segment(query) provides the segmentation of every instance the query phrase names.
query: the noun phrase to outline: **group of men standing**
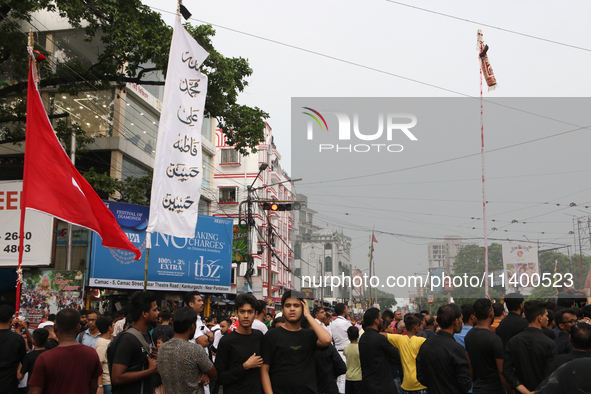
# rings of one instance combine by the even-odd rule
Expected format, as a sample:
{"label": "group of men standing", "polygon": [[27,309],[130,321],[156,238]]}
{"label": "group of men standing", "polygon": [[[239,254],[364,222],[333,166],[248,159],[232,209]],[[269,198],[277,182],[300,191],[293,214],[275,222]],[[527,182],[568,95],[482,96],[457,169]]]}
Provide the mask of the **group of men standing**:
{"label": "group of men standing", "polygon": [[[17,393],[13,387],[24,371],[29,371],[29,393],[81,393],[180,394],[193,393],[256,394],[311,393],[335,394],[514,393],[563,393],[590,390],[590,381],[585,372],[591,363],[591,319],[579,319],[578,310],[564,309],[554,314],[557,333],[548,328],[549,312],[546,304],[539,301],[524,302],[519,296],[508,297],[505,301],[509,314],[498,319],[499,310],[489,299],[480,299],[461,308],[454,304],[440,306],[436,317],[385,311],[383,317],[378,308],[370,308],[364,313],[362,327],[352,324],[347,318],[347,307],[343,304],[336,304],[334,319],[328,318],[324,309],[319,307],[311,311],[301,292],[287,291],[281,299],[282,327],[261,330],[256,324],[265,314],[260,302],[251,294],[239,294],[235,300],[237,323],[234,330],[230,330],[231,321],[225,320],[210,331],[202,321],[203,299],[198,292],[185,293],[184,305],[172,315],[163,314],[164,322],[150,333],[159,318],[155,295],[150,292],[135,292],[128,302],[127,328],[110,341],[114,325],[91,310],[86,317],[86,329],[81,329],[79,311],[67,308],[58,312],[53,329],[60,344],[49,352],[43,348],[48,336],[40,329],[35,331],[32,340],[36,353],[29,352],[35,366],[8,366],[6,355],[0,359],[0,392]],[[24,359],[24,338],[10,331],[14,320],[10,306],[0,306],[0,343],[3,349],[15,355],[14,359]],[[562,342],[566,336],[571,347]],[[435,319],[440,329],[434,329]]]}

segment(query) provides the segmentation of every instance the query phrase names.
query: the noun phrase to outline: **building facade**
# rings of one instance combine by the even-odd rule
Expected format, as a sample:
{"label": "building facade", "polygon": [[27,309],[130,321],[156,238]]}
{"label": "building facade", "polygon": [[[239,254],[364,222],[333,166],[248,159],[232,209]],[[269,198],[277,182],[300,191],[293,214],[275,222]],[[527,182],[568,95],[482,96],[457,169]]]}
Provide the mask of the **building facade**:
{"label": "building facade", "polygon": [[[294,255],[293,251],[295,235],[295,211],[276,211],[264,210],[262,201],[279,200],[295,200],[292,182],[288,175],[281,168],[281,156],[274,143],[271,127],[266,123],[263,140],[257,147],[257,152],[246,156],[242,155],[231,146],[227,145],[225,137],[220,129],[215,131],[216,151],[213,161],[214,192],[217,192],[217,197],[212,205],[212,215],[234,219],[234,225],[239,224],[239,214],[245,215],[246,203],[240,209],[240,203],[248,200],[251,186],[250,197],[253,201],[253,218],[255,222],[250,235],[250,243],[254,260],[253,293],[258,296],[281,297],[285,290],[294,289],[293,275],[294,271]],[[248,266],[247,262],[233,262],[233,282],[239,288],[244,281],[240,279],[247,273]],[[260,170],[262,164],[268,165],[264,170]],[[237,289],[239,293],[243,289]]]}

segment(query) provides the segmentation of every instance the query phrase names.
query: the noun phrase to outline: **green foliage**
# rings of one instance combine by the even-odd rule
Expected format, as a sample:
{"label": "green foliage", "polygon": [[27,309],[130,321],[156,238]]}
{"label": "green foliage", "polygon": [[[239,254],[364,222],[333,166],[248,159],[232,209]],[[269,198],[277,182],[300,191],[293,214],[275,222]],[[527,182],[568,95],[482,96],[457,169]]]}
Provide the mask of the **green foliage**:
{"label": "green foliage", "polygon": [[[165,24],[159,13],[153,11],[139,0],[53,0],[5,0],[0,9],[0,34],[3,38],[0,47],[0,75],[4,75],[11,85],[0,89],[0,99],[15,96],[25,100],[28,66],[26,47],[27,34],[23,34],[19,22],[31,20],[31,13],[38,10],[56,11],[75,28],[84,28],[86,41],[101,49],[92,63],[79,57],[71,48],[60,48],[64,53],[63,62],[52,65],[49,61],[40,63],[42,79],[40,86],[57,88],[59,92],[77,93],[91,88],[101,90],[111,89],[112,83],[121,88],[128,82],[144,85],[164,85],[159,81],[149,79],[150,72],[160,70],[166,72],[172,29]],[[237,149],[243,154],[256,151],[256,147],[264,136],[264,120],[270,116],[257,107],[253,108],[237,104],[238,96],[248,84],[246,78],[253,73],[247,60],[242,58],[226,58],[214,49],[211,40],[215,33],[214,29],[208,25],[193,26],[186,24],[187,31],[211,54],[201,67],[209,80],[205,113],[217,119],[230,144],[235,144]],[[24,108],[18,108],[11,102],[0,102],[0,121],[24,119]],[[5,141],[22,132],[22,127],[16,125],[0,133],[0,138]],[[44,48],[36,44],[35,49],[49,56]],[[1,15],[8,15],[5,21]]]}
{"label": "green foliage", "polygon": [[[485,270],[484,248],[476,245],[469,245],[460,250],[457,255],[454,267],[454,275],[462,276],[466,273],[468,277],[477,276],[480,280]],[[476,299],[485,297],[485,291],[484,286],[480,287],[465,286],[464,282],[464,286],[455,288],[452,293],[455,303],[460,305],[464,303],[473,303]],[[488,258],[489,272],[494,270],[503,268],[502,251],[502,245],[493,242],[488,249]],[[503,287],[491,287],[489,289],[490,296],[494,299],[499,300],[506,291]]]}
{"label": "green foliage", "polygon": [[117,194],[120,196],[113,199],[119,202],[148,206],[150,202],[150,198],[153,174],[153,172],[149,172],[147,175],[140,177],[128,177],[123,181],[112,178],[106,173],[101,174],[97,172],[92,168],[83,174],[84,177],[100,196],[106,199]]}

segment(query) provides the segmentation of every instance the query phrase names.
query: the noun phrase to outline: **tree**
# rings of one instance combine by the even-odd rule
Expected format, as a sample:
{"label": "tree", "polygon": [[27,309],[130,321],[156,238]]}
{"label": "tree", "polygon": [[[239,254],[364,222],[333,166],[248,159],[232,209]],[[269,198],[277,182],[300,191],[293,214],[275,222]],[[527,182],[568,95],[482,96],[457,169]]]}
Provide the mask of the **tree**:
{"label": "tree", "polygon": [[151,189],[153,176],[152,170],[147,175],[140,177],[129,176],[123,181],[112,178],[106,173],[101,174],[97,172],[92,168],[83,174],[84,177],[103,199],[107,199],[112,196],[117,195],[119,196],[113,200],[126,203],[149,206],[150,204]]}
{"label": "tree", "polygon": [[[454,275],[459,276],[466,274],[468,278],[471,276],[475,276],[481,279],[485,269],[484,247],[476,245],[468,245],[458,252],[455,262],[454,269]],[[452,293],[454,300],[457,304],[470,303],[474,302],[476,299],[485,297],[485,290],[484,286],[474,286],[464,283],[462,287],[456,287]],[[502,245],[493,242],[488,249],[488,254],[489,272],[494,270],[503,268],[502,251]],[[495,287],[489,286],[489,293],[492,298],[499,300],[506,291],[502,286]]]}
{"label": "tree", "polygon": [[[153,11],[139,0],[5,0],[0,8],[0,34],[3,38],[0,47],[0,75],[5,75],[5,82],[0,89],[0,99],[13,98],[0,104],[0,122],[11,124],[0,133],[2,141],[18,142],[24,138],[23,125],[25,117],[28,62],[26,53],[27,35],[22,32],[20,25],[22,21],[32,21],[31,15],[34,11],[43,10],[52,11],[67,19],[72,27],[84,29],[86,41],[100,43],[102,50],[90,65],[71,50],[64,49],[62,60],[55,59],[55,63],[41,62],[41,88],[57,88],[59,92],[66,92],[75,95],[91,86],[98,90],[110,89],[113,83],[121,89],[128,82],[144,85],[163,85],[162,81],[155,81],[149,73],[159,70],[166,72],[172,29],[165,24],[158,13]],[[264,120],[269,115],[257,107],[252,108],[237,104],[238,95],[248,84],[246,79],[253,72],[245,58],[227,58],[216,51],[210,39],[216,33],[210,25],[191,26],[186,24],[187,31],[211,54],[202,66],[202,70],[209,78],[208,95],[205,108],[206,114],[217,119],[227,141],[243,154],[256,151],[256,147],[264,137]],[[46,49],[36,44],[35,49],[48,56]]]}

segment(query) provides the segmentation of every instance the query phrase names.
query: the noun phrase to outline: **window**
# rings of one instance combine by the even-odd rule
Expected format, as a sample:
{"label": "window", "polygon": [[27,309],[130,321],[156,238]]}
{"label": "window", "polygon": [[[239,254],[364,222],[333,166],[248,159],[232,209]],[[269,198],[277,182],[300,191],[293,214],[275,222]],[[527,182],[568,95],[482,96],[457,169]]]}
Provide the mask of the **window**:
{"label": "window", "polygon": [[328,272],[332,272],[332,257],[328,256],[326,256],[325,259],[325,273]]}
{"label": "window", "polygon": [[294,258],[297,259],[301,259],[301,243],[297,242],[296,243],[294,247],[294,254],[295,254]]}
{"label": "window", "polygon": [[332,297],[333,293],[332,294],[332,290],[330,286],[328,287],[324,287],[323,292],[324,290],[324,296],[327,297]]}
{"label": "window", "polygon": [[294,274],[296,277],[300,277],[301,275],[301,268],[296,268]]}
{"label": "window", "polygon": [[233,149],[221,149],[221,164],[240,164],[240,157],[239,152]]}
{"label": "window", "polygon": [[219,189],[219,202],[222,203],[236,203],[237,201],[237,188],[235,187],[223,187]]}
{"label": "window", "polygon": [[332,244],[330,243],[326,243],[325,245],[325,249],[332,249]]}

